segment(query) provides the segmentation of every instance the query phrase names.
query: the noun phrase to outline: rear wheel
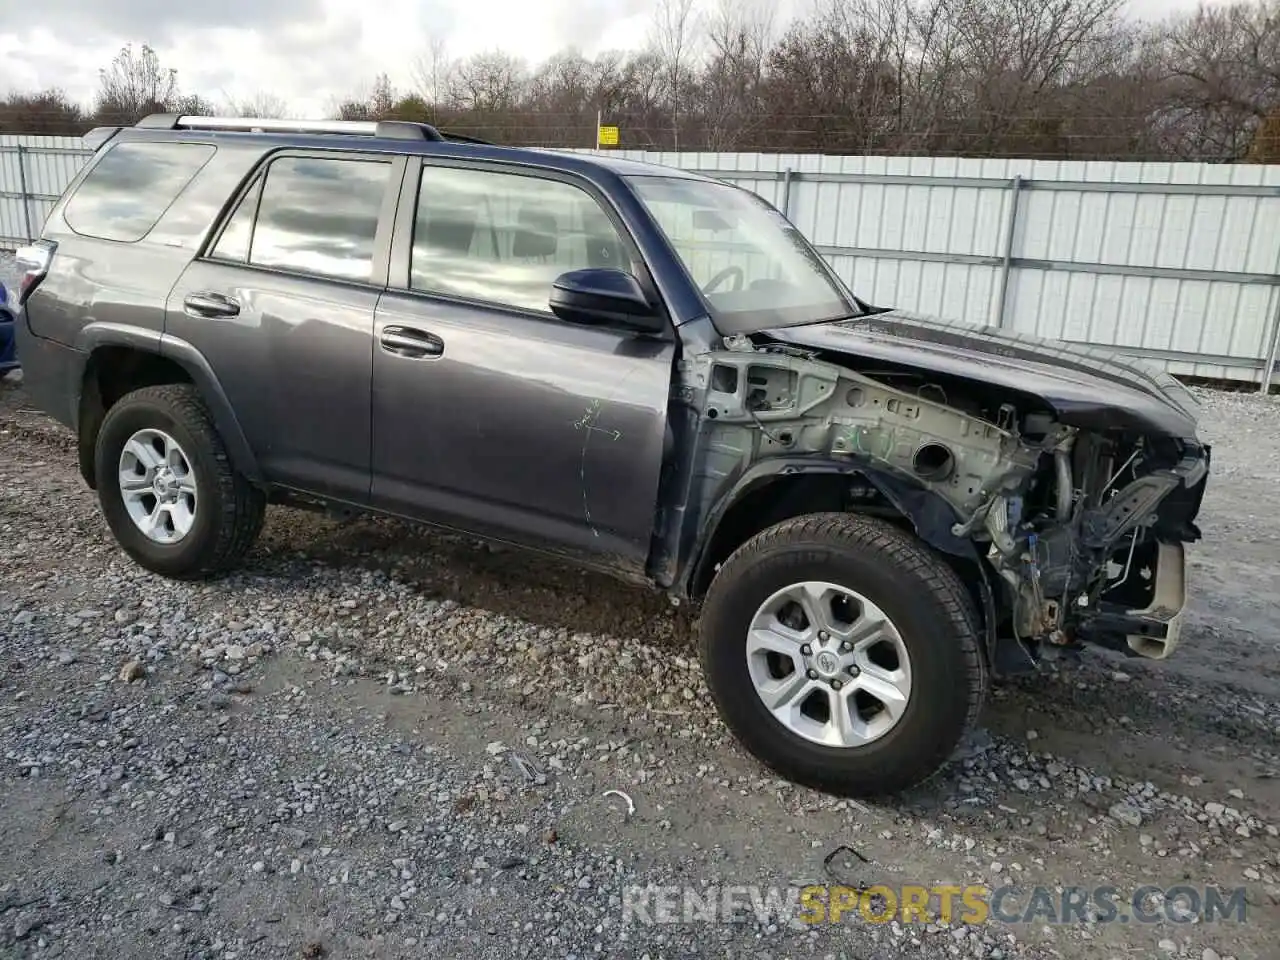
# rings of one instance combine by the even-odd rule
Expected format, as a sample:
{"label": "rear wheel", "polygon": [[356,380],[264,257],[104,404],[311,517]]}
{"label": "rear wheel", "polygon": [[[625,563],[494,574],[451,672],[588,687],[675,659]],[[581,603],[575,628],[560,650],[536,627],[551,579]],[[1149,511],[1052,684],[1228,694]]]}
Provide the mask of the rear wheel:
{"label": "rear wheel", "polygon": [[763,531],[736,551],[717,574],[704,605],[700,652],[705,675],[722,718],[747,749],[782,776],[807,785],[848,795],[888,794],[916,785],[938,771],[976,719],[985,696],[987,679],[973,602],[955,572],[921,542],[885,521],[845,513],[801,516]]}
{"label": "rear wheel", "polygon": [[115,539],[134,560],[146,569],[176,579],[199,579],[213,576],[238,566],[260,532],[265,512],[265,496],[235,471],[209,413],[197,390],[188,383],[141,388],[125,396],[108,410],[97,439],[95,466],[100,505]]}

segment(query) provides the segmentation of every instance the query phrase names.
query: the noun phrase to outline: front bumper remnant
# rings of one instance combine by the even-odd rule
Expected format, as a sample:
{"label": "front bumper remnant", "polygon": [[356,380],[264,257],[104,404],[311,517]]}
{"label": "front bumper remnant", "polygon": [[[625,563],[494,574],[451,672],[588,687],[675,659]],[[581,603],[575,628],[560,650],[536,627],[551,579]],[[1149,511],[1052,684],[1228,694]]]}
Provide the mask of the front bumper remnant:
{"label": "front bumper remnant", "polygon": [[1186,567],[1184,546],[1179,543],[1160,543],[1157,548],[1152,595],[1146,606],[1139,609],[1127,609],[1117,604],[1102,604],[1097,614],[1087,622],[1087,632],[1096,635],[1122,636],[1129,649],[1135,654],[1146,658],[1162,660],[1170,656],[1179,643],[1186,609]]}

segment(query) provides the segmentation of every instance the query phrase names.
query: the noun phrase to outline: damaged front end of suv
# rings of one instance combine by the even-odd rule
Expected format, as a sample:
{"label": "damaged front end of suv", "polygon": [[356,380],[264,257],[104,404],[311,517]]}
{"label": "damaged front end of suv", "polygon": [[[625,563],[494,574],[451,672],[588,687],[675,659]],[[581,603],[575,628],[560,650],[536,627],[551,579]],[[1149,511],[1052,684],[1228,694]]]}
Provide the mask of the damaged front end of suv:
{"label": "damaged front end of suv", "polygon": [[725,349],[695,356],[685,364],[684,379],[697,399],[707,458],[701,473],[708,504],[721,498],[724,477],[747,477],[762,470],[834,469],[848,477],[839,509],[907,520],[921,539],[964,564],[984,614],[990,664],[1000,673],[1030,668],[1043,656],[1091,642],[1145,657],[1166,658],[1178,642],[1185,598],[1183,545],[1200,538],[1195,522],[1208,473],[1209,451],[1195,436],[1196,405],[1178,381],[1094,349],[885,311],[847,320],[725,338]]}
{"label": "damaged front end of suv", "polygon": [[650,569],[655,583],[699,603],[700,663],[721,717],[751,752],[788,778],[838,792],[891,793],[923,781],[943,766],[979,717],[991,676],[1034,669],[1044,657],[1095,643],[1135,656],[1164,658],[1179,642],[1185,601],[1184,545],[1199,538],[1195,522],[1207,480],[1209,452],[1197,437],[1196,404],[1182,384],[1112,351],[869,306],[849,289],[798,230],[770,204],[736,187],[702,180],[634,177],[634,190],[662,232],[691,288],[668,408],[668,450]]}

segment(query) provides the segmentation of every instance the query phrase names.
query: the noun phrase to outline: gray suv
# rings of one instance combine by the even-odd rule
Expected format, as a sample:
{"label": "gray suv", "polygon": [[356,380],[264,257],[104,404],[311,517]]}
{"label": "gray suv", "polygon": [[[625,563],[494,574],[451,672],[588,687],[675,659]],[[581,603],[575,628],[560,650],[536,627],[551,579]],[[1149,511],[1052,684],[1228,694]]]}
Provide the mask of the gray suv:
{"label": "gray suv", "polygon": [[487,145],[411,123],[312,123],[156,115],[131,128],[94,130],[95,155],[52,210],[39,241],[19,252],[24,275],[14,300],[20,357],[34,401],[78,434],[80,469],[119,544],[139,565],[169,578],[198,579],[235,568],[252,547],[268,503],[401,516],[571,560],[700,605],[700,658],[719,713],[745,746],[784,777],[854,795],[899,791],[938,771],[977,716],[992,674],[1033,667],[1046,655],[1094,643],[1162,659],[1179,641],[1184,607],[1184,544],[1195,540],[1210,451],[1196,438],[1196,404],[1178,381],[1101,351],[873,308],[852,294],[783,215],[751,193],[692,173],[598,156]]}

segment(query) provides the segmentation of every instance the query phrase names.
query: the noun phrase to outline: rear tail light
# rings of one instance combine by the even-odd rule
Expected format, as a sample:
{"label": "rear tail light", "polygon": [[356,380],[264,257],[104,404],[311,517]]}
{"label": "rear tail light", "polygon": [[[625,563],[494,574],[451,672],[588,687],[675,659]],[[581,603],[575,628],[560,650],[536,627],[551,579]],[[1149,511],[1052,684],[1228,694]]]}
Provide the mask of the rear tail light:
{"label": "rear tail light", "polygon": [[55,244],[49,241],[39,240],[29,246],[25,246],[17,250],[15,258],[22,275],[19,285],[18,300],[19,305],[25,304],[30,295],[47,274],[56,248]]}

